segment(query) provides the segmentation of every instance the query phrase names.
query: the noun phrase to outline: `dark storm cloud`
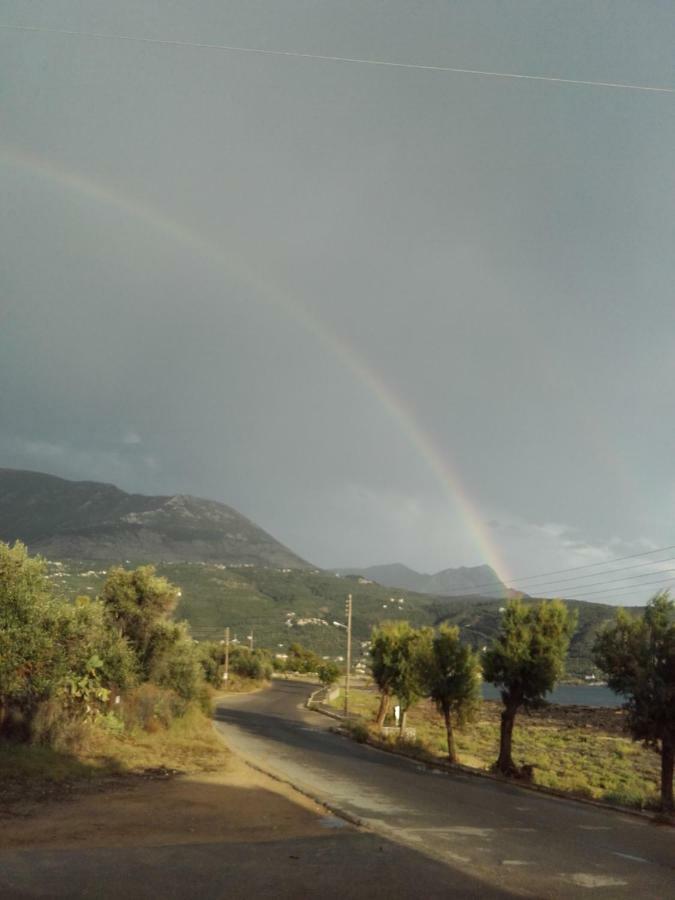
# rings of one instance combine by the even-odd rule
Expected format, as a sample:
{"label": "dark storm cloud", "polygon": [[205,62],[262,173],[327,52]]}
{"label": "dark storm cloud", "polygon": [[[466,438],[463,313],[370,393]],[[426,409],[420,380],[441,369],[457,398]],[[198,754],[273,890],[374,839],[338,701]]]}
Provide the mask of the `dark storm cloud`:
{"label": "dark storm cloud", "polygon": [[[318,564],[363,564],[397,559],[424,570],[486,561],[461,511],[422,452],[433,445],[482,518],[499,520],[499,528],[485,528],[512,572],[557,568],[671,543],[672,451],[673,116],[671,96],[378,68],[58,35],[1,32],[4,157],[0,149],[2,292],[0,315],[0,448],[2,463],[118,482],[135,490],[197,493],[231,502]],[[555,75],[581,79],[667,85],[671,81],[672,26],[658,4],[617,4],[609,23],[600,4],[408,4],[203,3],[184,11],[159,4],[82,4],[65,1],[6,7],[3,23]]]}

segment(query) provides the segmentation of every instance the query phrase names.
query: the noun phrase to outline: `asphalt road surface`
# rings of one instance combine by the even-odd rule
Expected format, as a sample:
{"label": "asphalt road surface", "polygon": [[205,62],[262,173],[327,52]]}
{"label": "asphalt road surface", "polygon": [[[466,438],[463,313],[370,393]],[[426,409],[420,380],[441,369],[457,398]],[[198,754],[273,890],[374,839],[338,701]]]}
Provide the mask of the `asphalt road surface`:
{"label": "asphalt road surface", "polygon": [[[386,848],[398,847],[402,864],[407,851],[417,851],[420,882],[411,885],[409,879],[389,888],[388,897],[463,897],[524,896],[543,898],[669,898],[675,897],[675,829],[632,816],[550,797],[491,780],[460,774],[433,773],[413,762],[363,746],[329,731],[331,719],[303,708],[310,686],[278,680],[270,689],[252,695],[234,695],[218,704],[215,725],[233,749],[251,762],[309,792],[312,796],[364,822],[371,838],[387,839]],[[359,864],[348,855],[344,861],[342,881],[345,897],[370,896],[363,882],[359,891]],[[428,870],[426,861],[442,864],[442,870]],[[307,896],[326,896],[308,888]]]}

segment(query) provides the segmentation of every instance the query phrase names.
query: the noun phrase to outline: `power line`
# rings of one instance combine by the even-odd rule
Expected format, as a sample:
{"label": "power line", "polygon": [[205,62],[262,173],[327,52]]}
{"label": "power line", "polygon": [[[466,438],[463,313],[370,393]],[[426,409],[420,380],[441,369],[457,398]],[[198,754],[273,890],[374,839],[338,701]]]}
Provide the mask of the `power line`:
{"label": "power line", "polygon": [[[525,582],[544,578],[548,579],[554,575],[562,574],[610,565],[614,563],[630,559],[640,558],[675,549],[675,544],[648,551],[623,556],[600,562],[592,563],[541,573],[535,575],[515,576],[509,579],[510,585],[517,586]],[[496,579],[491,581],[472,586],[468,588],[454,590],[442,596],[467,595],[467,592],[475,592],[483,588],[502,587],[502,582]],[[612,574],[617,569],[604,572],[591,573],[591,577],[595,575],[603,575]],[[656,560],[651,563],[655,565],[665,560]],[[538,586],[534,585],[532,589],[536,590]]]}
{"label": "power line", "polygon": [[539,81],[553,83],[658,93],[675,94],[675,88],[671,87],[618,82],[608,82],[567,78],[538,74],[506,72],[427,64],[401,62],[383,59],[327,55],[280,49],[271,49],[148,37],[114,33],[104,33],[21,25],[0,25],[0,29],[24,32],[42,33],[102,40],[115,40],[172,47],[200,49],[245,54],[252,54],[294,58],[332,63],[340,63],[448,73],[493,78]]}
{"label": "power line", "polygon": [[582,600],[586,597],[599,594],[612,593],[616,594],[628,591],[634,591],[639,590],[650,585],[658,585],[663,589],[669,589],[675,582],[675,577],[665,581],[661,578],[651,582],[644,582],[640,584],[629,586],[613,588],[605,588],[600,590],[587,592],[583,590],[578,598],[564,598],[567,599],[578,599]]}
{"label": "power line", "polygon": [[564,589],[582,590],[602,584],[612,583],[664,574],[675,571],[672,567],[661,569],[654,569],[633,575],[623,575],[613,581],[604,580],[582,584],[577,583],[580,579],[584,579],[602,577],[631,570],[646,565],[654,566],[660,563],[669,562],[674,558],[670,557],[659,561],[640,564],[634,566],[622,567],[601,572],[595,572],[570,578],[557,580],[532,586],[531,591],[549,590],[560,585],[577,582],[570,587]]}

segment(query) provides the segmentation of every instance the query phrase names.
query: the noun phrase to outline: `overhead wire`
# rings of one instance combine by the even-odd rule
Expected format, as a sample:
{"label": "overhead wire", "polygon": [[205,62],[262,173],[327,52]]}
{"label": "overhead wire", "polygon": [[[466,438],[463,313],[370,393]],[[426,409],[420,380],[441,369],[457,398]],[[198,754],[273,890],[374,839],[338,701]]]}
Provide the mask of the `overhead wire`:
{"label": "overhead wire", "polygon": [[324,62],[374,66],[457,74],[489,78],[527,80],[581,86],[670,94],[675,94],[675,87],[631,83],[568,78],[542,74],[495,71],[452,66],[406,62],[376,58],[339,56],[273,48],[251,47],[172,39],[158,38],[136,35],[53,28],[28,25],[0,24],[0,29],[13,31],[52,34],[90,39],[132,42],[172,47],[187,48],[236,53],[286,57]]}

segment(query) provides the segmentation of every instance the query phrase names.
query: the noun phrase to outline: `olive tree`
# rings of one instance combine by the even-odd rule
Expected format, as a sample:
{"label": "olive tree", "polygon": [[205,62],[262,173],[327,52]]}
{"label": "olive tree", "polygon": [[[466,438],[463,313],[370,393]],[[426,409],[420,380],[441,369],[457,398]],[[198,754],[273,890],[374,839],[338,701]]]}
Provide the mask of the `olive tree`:
{"label": "olive tree", "polygon": [[370,668],[372,676],[380,694],[380,703],[376,720],[378,727],[383,725],[398,684],[397,678],[400,665],[400,653],[401,643],[412,630],[409,623],[401,621],[386,621],[372,629],[370,648]]}
{"label": "olive tree", "polygon": [[170,617],[175,608],[179,594],[177,588],[165,579],[157,576],[153,566],[141,566],[132,571],[116,568],[111,570],[103,587],[101,598],[111,622],[115,625],[121,635],[127,639],[136,655],[141,676],[146,680],[150,678],[161,657],[182,635],[170,621]]}
{"label": "olive tree", "polygon": [[30,736],[31,724],[40,703],[53,693],[63,672],[63,649],[60,643],[54,641],[54,632],[58,614],[57,604],[47,577],[45,562],[38,558],[30,558],[24,545],[18,542],[12,546],[0,542],[0,734],[25,739]]}
{"label": "olive tree", "polygon": [[531,707],[540,704],[564,673],[564,662],[577,618],[560,600],[544,601],[526,606],[521,600],[511,600],[504,610],[499,634],[485,653],[483,659],[484,678],[500,690],[503,705],[500,727],[500,746],[496,769],[507,776],[520,775],[512,756],[512,739],[516,714],[521,707]]}
{"label": "olive tree", "polygon": [[468,645],[461,642],[458,627],[445,624],[441,626],[425,647],[422,658],[424,693],[431,698],[444,718],[447,738],[448,756],[451,763],[457,763],[453,726],[462,726],[474,716],[480,702],[480,660],[478,654]]}
{"label": "olive tree", "polygon": [[641,740],[661,752],[661,780],[660,787],[661,809],[666,812],[674,812],[673,775],[675,756],[675,604],[665,591],[652,597],[641,617],[634,617],[623,611],[619,611],[616,622],[600,633],[595,640],[594,653],[596,663],[606,674],[609,686],[615,691],[627,698],[625,705],[628,715],[628,724],[634,740]]}

